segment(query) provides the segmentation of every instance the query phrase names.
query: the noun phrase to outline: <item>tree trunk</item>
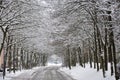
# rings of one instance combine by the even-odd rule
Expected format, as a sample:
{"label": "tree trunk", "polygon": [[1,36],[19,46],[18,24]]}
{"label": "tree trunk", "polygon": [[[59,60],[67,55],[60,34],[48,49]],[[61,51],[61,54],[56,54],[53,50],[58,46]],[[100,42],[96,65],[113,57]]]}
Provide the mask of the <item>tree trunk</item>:
{"label": "tree trunk", "polygon": [[25,67],[24,66],[24,64],[23,55],[24,57],[23,52],[24,54],[22,47],[21,50],[21,61],[20,59],[21,63],[21,68]]}
{"label": "tree trunk", "polygon": [[71,62],[70,55],[71,57],[70,53],[70,50],[68,45],[67,48],[67,56],[68,66],[70,70],[71,68]]}
{"label": "tree trunk", "polygon": [[109,57],[109,61],[111,65],[111,75],[113,75],[113,71],[114,73],[113,68],[113,61],[112,48],[110,44],[108,48]]}
{"label": "tree trunk", "polygon": [[97,45],[97,28],[96,30],[97,27],[95,21],[94,24],[94,37],[95,43],[94,41],[95,51],[94,55],[95,59],[94,57],[95,61],[94,59],[95,62],[94,63],[98,64],[96,65],[97,67],[97,71],[99,71],[99,65],[98,61],[99,63],[98,58],[98,52],[97,48],[98,50]]}
{"label": "tree trunk", "polygon": [[4,47],[6,37],[7,33],[8,32],[3,32],[3,37],[0,49],[0,56],[2,51],[2,50]]}
{"label": "tree trunk", "polygon": [[16,51],[17,49],[16,54],[16,67],[18,70],[19,66],[18,67],[19,64],[19,60],[18,59],[19,55],[18,51],[19,53],[19,48],[17,46],[17,48]]}
{"label": "tree trunk", "polygon": [[13,51],[13,72],[15,73],[16,68],[15,65],[16,61],[15,57],[16,49],[16,44],[14,44]]}
{"label": "tree trunk", "polygon": [[[112,25],[110,22],[109,27],[110,35],[109,33],[110,43],[111,47],[112,45],[113,56],[114,62],[113,60],[114,64],[115,76],[116,80],[118,80],[117,74],[117,70],[116,63],[117,65],[116,58],[116,52],[114,38],[114,34]],[[109,20],[111,22],[112,20],[112,18],[110,14],[111,14],[111,11],[107,11],[107,14],[109,14],[108,18],[108,22]]]}
{"label": "tree trunk", "polygon": [[90,39],[89,42],[89,56],[90,68],[92,68],[92,57],[91,50]]}
{"label": "tree trunk", "polygon": [[79,46],[78,51],[78,55],[79,59],[79,63],[83,68],[83,64],[81,52],[81,48]]}
{"label": "tree trunk", "polygon": [[[9,48],[8,58],[8,62],[9,74],[11,72],[12,60],[12,45],[10,45]],[[12,40],[14,39],[10,38],[10,44],[12,44]]]}
{"label": "tree trunk", "polygon": [[75,48],[73,48],[73,51],[71,53],[71,62],[72,66],[76,66],[77,61],[76,52]]}
{"label": "tree trunk", "polygon": [[104,56],[105,68],[106,72],[108,69],[108,60],[107,47],[107,28],[105,28],[105,39],[104,52]]}
{"label": "tree trunk", "polygon": [[6,51],[4,55],[4,62],[3,75],[3,79],[6,74],[6,66],[7,60],[8,50],[9,46],[8,48],[10,37],[9,35],[7,39],[7,44]]}

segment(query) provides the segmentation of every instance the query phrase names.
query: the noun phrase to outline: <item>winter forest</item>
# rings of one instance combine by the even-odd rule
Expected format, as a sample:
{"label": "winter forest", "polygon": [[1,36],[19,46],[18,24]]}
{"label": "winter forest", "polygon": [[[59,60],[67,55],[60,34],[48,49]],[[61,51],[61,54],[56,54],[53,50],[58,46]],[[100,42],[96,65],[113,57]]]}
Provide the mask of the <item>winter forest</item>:
{"label": "winter forest", "polygon": [[[7,73],[8,74],[12,72],[15,73],[22,70],[31,69],[37,66],[46,66],[48,61],[50,60],[50,56],[54,55],[58,56],[61,60],[62,66],[60,67],[66,67],[70,70],[76,67],[80,67],[86,70],[86,67],[92,68],[97,72],[101,71],[102,78],[106,78],[108,74],[107,72],[110,70],[109,75],[115,78],[113,79],[102,79],[105,80],[119,80],[120,76],[120,0],[0,0],[0,72],[4,79]],[[29,80],[59,80],[59,79],[34,79]],[[69,79],[61,78],[60,80],[73,80]],[[59,63],[59,58],[58,61]],[[18,79],[13,79],[16,80]],[[100,79],[95,79],[98,80]]]}

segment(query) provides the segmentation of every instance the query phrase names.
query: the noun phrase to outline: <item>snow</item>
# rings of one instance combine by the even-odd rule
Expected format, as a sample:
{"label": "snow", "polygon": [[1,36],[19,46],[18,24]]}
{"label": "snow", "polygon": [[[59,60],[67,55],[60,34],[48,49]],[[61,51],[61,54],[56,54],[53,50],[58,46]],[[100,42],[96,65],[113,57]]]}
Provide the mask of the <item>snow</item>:
{"label": "snow", "polygon": [[52,55],[48,58],[47,66],[62,66],[62,59],[57,55],[54,54]]}
{"label": "snow", "polygon": [[[4,80],[13,80],[11,79],[19,76],[22,76],[22,78],[32,78],[30,77],[34,76],[34,72],[39,69],[43,69],[45,67],[34,67],[34,68],[26,70],[16,71],[16,73],[10,72],[12,73],[8,73],[8,71]],[[0,80],[3,80],[2,73],[0,75]]]}
{"label": "snow", "polygon": [[[96,69],[90,68],[89,64],[86,64],[86,68],[84,68],[80,66],[79,67],[78,63],[76,67],[72,67],[72,68],[70,71],[69,69],[64,67],[60,68],[61,71],[66,73],[70,76],[71,76],[76,80],[89,80],[87,79],[92,80],[115,80],[114,76],[111,76],[110,73],[110,63],[109,66],[109,71],[106,71],[106,78],[103,78],[102,71],[101,69],[98,73]],[[7,71],[7,74],[5,78],[5,80],[12,80],[12,78],[20,76],[18,77],[22,78],[20,77],[24,78],[28,79],[27,78],[29,79],[32,78],[37,70],[40,69],[42,70],[46,68],[47,67],[56,66],[60,66],[63,64],[61,63],[56,63],[58,64],[54,63],[47,63],[47,65],[45,68],[44,66],[38,67],[33,68],[28,70],[16,71],[16,73],[8,73]],[[0,78],[0,80],[3,80],[1,76]],[[1,72],[0,74],[1,75]]]}
{"label": "snow", "polygon": [[47,66],[62,66],[62,63],[56,63],[58,64],[54,63],[47,63]]}
{"label": "snow", "polygon": [[[79,80],[89,80],[87,79],[92,80],[115,80],[114,76],[111,76],[110,72],[110,68],[109,71],[106,72],[106,78],[103,78],[102,71],[101,69],[98,73],[96,69],[90,68],[89,64],[86,64],[86,68],[83,68],[78,65],[76,67],[72,67],[72,68],[70,71],[69,69],[64,67],[60,69],[62,71],[73,77],[74,79]],[[110,65],[109,64],[109,66],[110,66]]]}

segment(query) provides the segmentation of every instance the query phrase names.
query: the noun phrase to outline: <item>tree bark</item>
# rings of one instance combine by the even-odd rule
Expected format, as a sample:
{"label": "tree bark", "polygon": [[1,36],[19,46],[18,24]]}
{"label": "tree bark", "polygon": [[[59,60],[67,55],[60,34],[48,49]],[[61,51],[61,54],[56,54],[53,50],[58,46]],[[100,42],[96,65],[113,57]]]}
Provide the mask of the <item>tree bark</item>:
{"label": "tree bark", "polygon": [[4,55],[4,61],[3,74],[3,79],[6,74],[6,65],[7,61],[8,57],[7,59],[8,51],[9,47],[8,47],[10,40],[10,36],[8,36],[7,40],[7,44],[6,51]]}
{"label": "tree bark", "polygon": [[83,68],[83,64],[81,52],[81,48],[79,46],[78,51],[78,55],[79,59],[79,63]]}

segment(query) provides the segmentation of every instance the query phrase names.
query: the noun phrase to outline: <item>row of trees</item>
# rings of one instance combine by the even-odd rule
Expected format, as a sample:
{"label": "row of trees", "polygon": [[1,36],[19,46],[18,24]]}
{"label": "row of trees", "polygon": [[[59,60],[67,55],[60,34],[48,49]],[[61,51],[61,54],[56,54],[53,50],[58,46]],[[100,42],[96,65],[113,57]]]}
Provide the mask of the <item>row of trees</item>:
{"label": "row of trees", "polygon": [[[116,80],[118,80],[117,73],[116,65],[120,58],[115,56],[119,56],[119,51],[120,45],[119,47],[120,41],[119,43],[120,37],[119,39],[120,25],[119,21],[120,11],[119,13],[120,8],[120,4],[119,0],[111,0],[107,1],[101,0],[71,0],[73,1],[65,0],[58,0],[59,4],[60,4],[55,13],[53,17],[58,19],[61,22],[57,24],[63,24],[61,25],[65,26],[63,31],[59,33],[55,39],[54,43],[52,43],[57,45],[55,46],[61,48],[62,46],[64,50],[61,51],[61,53],[64,53],[64,61],[65,65],[69,67],[71,70],[71,66],[76,66],[76,63],[79,62],[81,66],[85,67],[85,63],[90,63],[90,67],[93,67],[97,69],[98,72],[101,68],[102,69],[104,78],[106,76],[105,73],[108,69],[108,63],[112,64],[111,65],[111,75],[115,74],[115,76]],[[93,65],[91,64],[94,63]]]}
{"label": "row of trees", "polygon": [[0,54],[1,56],[3,52],[4,57],[4,61],[2,66],[1,66],[3,69],[3,77],[5,76],[6,72],[6,67],[9,72],[13,71],[14,72],[17,70],[28,69],[32,68],[36,66],[45,66],[46,64],[49,50],[47,51],[44,50],[49,47],[46,45],[48,44],[46,39],[42,39],[48,37],[47,35],[43,35],[45,34],[47,30],[44,28],[47,27],[46,23],[42,21],[43,19],[46,20],[45,15],[41,14],[46,11],[46,5],[42,4],[40,1],[36,0],[0,0],[0,38],[0,44],[1,42],[0,49]]}

